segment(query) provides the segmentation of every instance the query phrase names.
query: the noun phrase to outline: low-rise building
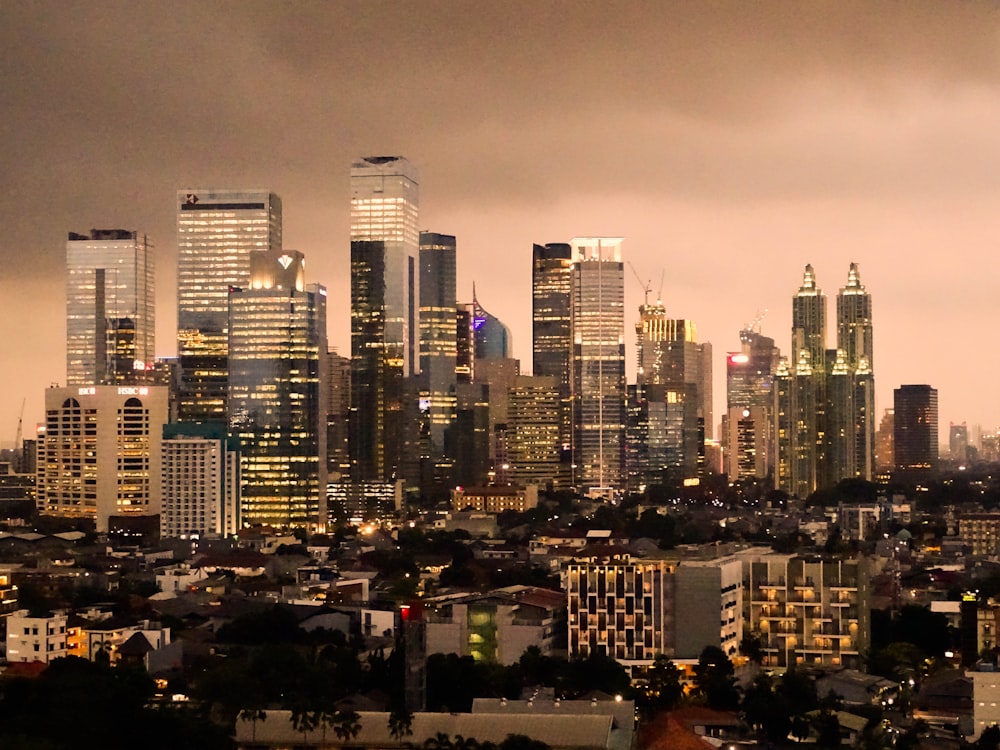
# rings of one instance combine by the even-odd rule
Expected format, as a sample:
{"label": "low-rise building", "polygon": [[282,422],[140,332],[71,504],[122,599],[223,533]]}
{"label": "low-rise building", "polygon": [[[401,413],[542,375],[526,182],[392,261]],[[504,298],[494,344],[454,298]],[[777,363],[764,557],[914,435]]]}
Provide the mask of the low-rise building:
{"label": "low-rise building", "polygon": [[842,559],[781,554],[758,548],[736,553],[743,560],[744,576],[746,628],[758,636],[762,644],[765,667],[787,667],[798,665],[817,665],[861,668],[870,643],[870,567],[867,558]]}
{"label": "low-rise building", "polygon": [[543,655],[551,655],[558,622],[566,607],[565,596],[560,592],[530,587],[510,587],[485,594],[458,594],[430,599],[424,602],[424,617],[427,653],[454,653],[471,656],[478,661],[503,664],[514,664],[530,646],[538,647]]}
{"label": "low-rise building", "polygon": [[7,620],[6,654],[8,662],[23,662],[38,661],[46,663],[67,655],[67,616],[62,614],[39,617],[32,617],[28,610],[18,610],[10,615]]}
{"label": "low-rise building", "polygon": [[1000,552],[1000,513],[970,513],[960,517],[958,521],[958,535],[963,544],[968,547],[973,555],[996,557]]}
{"label": "low-rise building", "polygon": [[525,486],[513,485],[456,488],[452,492],[452,508],[457,511],[468,510],[497,514],[510,510],[521,512],[536,508],[538,503],[538,485],[530,484]]}

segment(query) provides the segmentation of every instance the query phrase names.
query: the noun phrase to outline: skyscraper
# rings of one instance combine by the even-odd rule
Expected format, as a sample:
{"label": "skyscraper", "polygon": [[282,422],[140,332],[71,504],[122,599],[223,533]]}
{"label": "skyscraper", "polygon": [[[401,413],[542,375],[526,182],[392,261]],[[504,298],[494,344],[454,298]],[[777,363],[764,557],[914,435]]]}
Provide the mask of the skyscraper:
{"label": "skyscraper", "polygon": [[544,245],[533,244],[532,259],[532,375],[555,378],[559,401],[559,442],[562,462],[567,475],[570,467],[572,434],[570,389],[572,349],[570,310],[571,310],[573,248],[567,243],[551,243]]}
{"label": "skyscraper", "polygon": [[498,318],[490,313],[480,304],[476,295],[475,286],[473,286],[473,300],[471,304],[472,322],[473,351],[475,360],[511,359],[513,348],[512,336],[509,328]]}
{"label": "skyscraper", "polygon": [[829,414],[831,450],[830,467],[830,482],[846,478],[873,479],[875,474],[875,425],[872,306],[871,297],[861,282],[857,263],[850,263],[847,285],[840,289],[837,298],[837,352],[835,365],[831,372],[831,380],[844,380],[835,387],[831,381],[829,400]]}
{"label": "skyscraper", "polygon": [[178,353],[180,372],[178,415],[182,421],[225,421],[227,412],[228,334],[228,295],[231,287],[244,288],[249,284],[251,251],[278,251],[282,243],[282,218],[280,197],[266,191],[188,189],[177,192],[178,262]]}
{"label": "skyscraper", "polygon": [[571,291],[572,248],[567,242],[533,246],[532,287],[532,341],[533,351],[532,374],[536,376],[555,377],[559,385],[568,391],[570,378],[571,342],[571,323],[570,319]]}
{"label": "skyscraper", "polygon": [[417,369],[419,281],[417,268],[418,236],[419,177],[416,169],[404,158],[396,156],[367,156],[352,165],[351,172],[351,455],[352,480],[394,479],[397,472],[401,443],[403,380]]}
{"label": "skyscraper", "polygon": [[774,471],[775,452],[773,423],[774,405],[774,380],[780,354],[772,338],[764,336],[751,324],[740,331],[741,350],[727,355],[727,410],[723,420],[723,444],[726,472],[731,480],[754,478],[762,478]]}
{"label": "skyscraper", "polygon": [[95,385],[144,381],[147,368],[152,366],[155,356],[155,288],[153,248],[144,234],[121,229],[93,230],[88,234],[69,233],[66,246],[67,286],[67,339],[66,343],[67,383],[71,385]]}
{"label": "skyscraper", "polygon": [[902,385],[894,391],[894,459],[896,471],[923,474],[936,470],[938,463],[938,391],[928,385]]}
{"label": "skyscraper", "polygon": [[640,319],[635,327],[637,338],[637,381],[634,389],[630,387],[628,403],[628,476],[636,490],[647,484],[698,478],[703,457],[706,422],[711,420],[711,345],[697,343],[695,324],[690,320],[668,318],[662,300],[650,305],[647,300],[640,308]]}
{"label": "skyscraper", "polygon": [[327,363],[326,320],[326,290],[320,285],[305,286],[303,254],[293,250],[252,252],[250,282],[246,289],[233,288],[229,295],[229,382],[228,409],[230,430],[240,441],[242,496],[240,517],[245,525],[270,524],[283,527],[325,524],[325,505],[327,477],[325,368]]}
{"label": "skyscraper", "polygon": [[778,447],[777,470],[775,477],[776,487],[797,496],[805,497],[815,491],[825,478],[827,438],[826,389],[826,298],[818,287],[812,265],[806,265],[801,286],[792,301],[791,359],[778,369],[775,410]]}
{"label": "skyscraper", "polygon": [[420,237],[420,369],[428,399],[431,458],[436,459],[444,453],[446,432],[454,420],[456,397],[455,393],[456,381],[457,336],[455,314],[457,302],[456,285],[456,241],[454,236],[427,232],[421,232]]}
{"label": "skyscraper", "polygon": [[573,253],[571,312],[572,350],[573,459],[575,484],[603,495],[624,487],[625,377],[624,312],[624,275],[621,257],[621,238],[592,238],[576,238],[572,241]]}

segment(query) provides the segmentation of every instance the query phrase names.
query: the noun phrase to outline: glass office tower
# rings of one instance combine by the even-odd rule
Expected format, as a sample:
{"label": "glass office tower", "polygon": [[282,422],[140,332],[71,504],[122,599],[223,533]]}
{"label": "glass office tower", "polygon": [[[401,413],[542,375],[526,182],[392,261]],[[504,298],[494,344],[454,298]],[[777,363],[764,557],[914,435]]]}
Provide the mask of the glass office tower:
{"label": "glass office tower", "polygon": [[403,380],[419,369],[417,359],[419,284],[417,265],[418,238],[419,172],[405,158],[397,156],[371,156],[352,164],[351,173],[351,470],[354,481],[395,479],[400,459]]}
{"label": "glass office tower", "polygon": [[572,382],[574,483],[597,494],[609,495],[621,489],[624,483],[625,379],[624,306],[624,276],[621,258],[621,238],[576,238],[572,242],[574,256],[572,276],[571,320],[573,343]]}
{"label": "glass office tower", "polygon": [[240,516],[244,525],[269,524],[283,527],[325,524],[327,405],[323,374],[326,366],[326,291],[321,285],[304,285],[303,254],[293,250],[251,252],[251,273],[247,289],[234,288],[229,294],[228,357],[228,414],[231,433],[240,440],[242,495]]}
{"label": "glass office tower", "polygon": [[282,243],[281,200],[276,194],[265,191],[190,189],[177,192],[178,262],[178,355],[181,372],[177,414],[182,421],[224,421],[227,415],[228,327],[228,295],[231,287],[248,287],[251,251],[279,251]]}
{"label": "glass office tower", "polygon": [[422,231],[420,235],[420,309],[419,314],[420,336],[420,369],[427,392],[432,456],[436,458],[445,452],[445,433],[454,421],[456,399],[455,391],[456,381],[457,335],[455,313],[457,301],[456,290],[456,241],[454,236]]}
{"label": "glass office tower", "polygon": [[67,333],[66,348],[68,385],[95,385],[143,381],[155,357],[155,286],[153,248],[145,235],[122,229],[93,230],[88,234],[69,233],[66,245],[67,289]]}

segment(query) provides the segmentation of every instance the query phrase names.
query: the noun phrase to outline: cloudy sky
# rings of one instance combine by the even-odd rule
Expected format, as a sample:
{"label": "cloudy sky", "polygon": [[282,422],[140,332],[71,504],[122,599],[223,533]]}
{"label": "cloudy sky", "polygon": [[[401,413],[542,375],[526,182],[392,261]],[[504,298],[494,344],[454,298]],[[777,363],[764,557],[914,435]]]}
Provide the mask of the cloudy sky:
{"label": "cloudy sky", "polygon": [[[0,0],[0,306],[0,446],[12,442],[23,397],[26,426],[41,420],[44,386],[64,380],[64,260],[66,232],[118,226],[148,232],[158,251],[158,350],[175,352],[175,190],[192,186],[268,188],[283,196],[285,245],[305,252],[309,279],[329,286],[331,343],[349,354],[348,165],[360,154],[403,154],[421,169],[421,226],[458,237],[460,299],[469,299],[474,280],[482,305],[513,327],[516,353],[530,369],[530,247],[582,235],[624,236],[624,255],[662,296],[670,315],[696,320],[700,339],[715,346],[716,416],[724,406],[724,352],[737,348],[740,326],[767,309],[761,330],[789,350],[791,298],[811,262],[831,307],[853,260],[873,297],[878,408],[890,407],[894,386],[926,382],[938,387],[943,442],[949,421],[1000,426],[1000,348],[997,344],[1000,212],[1000,5],[953,1],[712,2],[353,2],[85,2]],[[638,278],[627,270],[628,330],[643,296]]]}

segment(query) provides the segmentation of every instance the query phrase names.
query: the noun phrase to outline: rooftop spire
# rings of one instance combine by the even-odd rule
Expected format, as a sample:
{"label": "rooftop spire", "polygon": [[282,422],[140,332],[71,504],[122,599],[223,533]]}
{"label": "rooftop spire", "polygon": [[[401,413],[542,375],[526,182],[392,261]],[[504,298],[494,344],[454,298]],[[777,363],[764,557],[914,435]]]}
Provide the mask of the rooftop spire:
{"label": "rooftop spire", "polygon": [[818,292],[813,268],[811,264],[806,264],[804,272],[803,281],[799,291],[800,294],[809,294],[813,295]]}

